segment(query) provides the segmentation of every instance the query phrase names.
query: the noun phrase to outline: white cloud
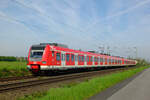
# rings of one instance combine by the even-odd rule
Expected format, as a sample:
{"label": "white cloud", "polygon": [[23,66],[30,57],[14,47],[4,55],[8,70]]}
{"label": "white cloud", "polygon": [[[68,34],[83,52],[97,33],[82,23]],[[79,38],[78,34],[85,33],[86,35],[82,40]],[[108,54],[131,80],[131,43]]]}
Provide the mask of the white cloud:
{"label": "white cloud", "polygon": [[[7,1],[6,6],[0,7],[0,20],[6,21],[5,23],[11,23],[10,27],[11,31],[17,34],[11,37],[15,38],[20,35],[18,33],[22,33],[23,38],[17,40],[22,44],[22,43],[27,46],[22,40],[28,37],[31,31],[31,37],[36,38],[35,42],[29,41],[32,43],[43,42],[47,42],[51,41],[64,43],[68,44],[72,48],[80,48],[85,50],[90,49],[97,49],[98,46],[102,44],[108,45],[113,47],[114,45],[121,46],[136,45],[136,40],[139,44],[146,43],[142,40],[138,40],[141,36],[143,40],[145,34],[148,37],[144,38],[148,41],[149,24],[149,18],[143,16],[147,16],[147,12],[145,12],[145,5],[149,3],[149,0],[141,1],[128,1],[129,3],[131,5],[125,5],[122,1],[124,0],[108,1],[110,2],[105,1],[104,7],[108,7],[107,10],[99,6],[99,3],[103,3],[104,1],[78,0],[44,0],[46,1],[40,0],[12,0],[8,7]],[[1,33],[9,34],[12,32],[5,31],[0,30]],[[12,22],[16,27],[20,27],[18,29],[14,28],[12,30]],[[120,52],[119,53],[123,52],[123,48],[121,47],[119,48]],[[143,7],[143,9],[137,10],[136,9],[140,8]],[[139,34],[143,32],[144,35]],[[120,29],[123,27],[125,29]],[[17,43],[16,41],[12,43]],[[137,39],[134,39],[135,36]],[[29,42],[28,42],[26,43],[31,44]]]}
{"label": "white cloud", "polygon": [[9,16],[8,16],[2,12],[0,12],[0,18],[1,18],[9,22],[18,23],[16,20]]}
{"label": "white cloud", "polygon": [[[126,10],[120,11],[114,14],[110,15],[109,15],[105,18],[100,21],[98,21],[87,27],[89,28],[87,28],[88,30],[92,28],[96,25],[102,21],[110,20],[111,19],[122,15],[130,12],[135,10],[136,9],[141,7],[149,3],[150,3],[150,0],[146,0],[144,1],[140,1],[140,2],[136,4],[131,7],[127,8]],[[112,7],[112,9],[113,9],[113,8]]]}
{"label": "white cloud", "polygon": [[105,19],[107,20],[111,18],[112,18],[123,15],[124,14],[128,13],[136,9],[145,5],[146,4],[150,3],[150,0],[147,0],[143,1],[141,3],[141,1],[135,5],[134,5],[131,7],[125,10],[119,12],[115,14],[109,16]]}

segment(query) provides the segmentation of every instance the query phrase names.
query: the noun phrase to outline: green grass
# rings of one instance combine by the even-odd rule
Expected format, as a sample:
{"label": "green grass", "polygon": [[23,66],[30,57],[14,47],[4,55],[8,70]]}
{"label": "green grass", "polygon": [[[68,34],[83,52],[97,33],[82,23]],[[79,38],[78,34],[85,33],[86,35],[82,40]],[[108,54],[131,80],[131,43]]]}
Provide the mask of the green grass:
{"label": "green grass", "polygon": [[76,84],[70,83],[72,84],[62,86],[58,88],[52,88],[48,91],[44,92],[35,93],[31,95],[29,95],[19,99],[20,100],[85,100],[94,95],[102,91],[107,88],[112,86],[121,81],[126,79],[143,70],[148,67],[139,67],[141,68],[132,69],[122,72],[115,73],[96,78],[82,82],[78,84],[74,83]]}
{"label": "green grass", "polygon": [[27,70],[26,65],[27,67],[26,62],[16,62],[18,61],[12,62],[4,61],[0,61],[0,77],[6,77],[19,76],[23,76],[28,75],[31,73]]}

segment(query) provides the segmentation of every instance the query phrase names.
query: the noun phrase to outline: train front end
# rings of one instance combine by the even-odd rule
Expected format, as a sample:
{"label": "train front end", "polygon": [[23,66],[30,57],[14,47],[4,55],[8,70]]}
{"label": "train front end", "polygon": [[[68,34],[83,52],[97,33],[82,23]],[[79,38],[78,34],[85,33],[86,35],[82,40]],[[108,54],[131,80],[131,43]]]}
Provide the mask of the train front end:
{"label": "train front end", "polygon": [[32,45],[32,46],[29,51],[28,58],[27,68],[34,74],[39,74],[41,70],[41,66],[46,65],[47,65],[48,59],[47,60],[48,56],[49,46],[47,45]]}

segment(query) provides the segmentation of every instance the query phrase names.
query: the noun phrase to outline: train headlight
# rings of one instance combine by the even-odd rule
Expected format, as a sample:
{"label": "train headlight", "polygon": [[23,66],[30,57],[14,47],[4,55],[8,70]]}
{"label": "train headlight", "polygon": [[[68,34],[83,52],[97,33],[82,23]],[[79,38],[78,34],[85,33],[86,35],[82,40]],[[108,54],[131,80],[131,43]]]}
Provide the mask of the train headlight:
{"label": "train headlight", "polygon": [[46,61],[42,61],[43,64],[46,64]]}

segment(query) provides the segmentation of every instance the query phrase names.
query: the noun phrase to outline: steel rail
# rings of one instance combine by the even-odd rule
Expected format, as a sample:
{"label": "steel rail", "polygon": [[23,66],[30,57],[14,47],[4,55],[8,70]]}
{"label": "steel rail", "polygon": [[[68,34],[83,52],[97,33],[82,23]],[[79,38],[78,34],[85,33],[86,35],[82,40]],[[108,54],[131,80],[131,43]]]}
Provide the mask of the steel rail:
{"label": "steel rail", "polygon": [[16,77],[12,77],[4,78],[0,78],[0,82],[6,82],[10,81],[21,80],[26,79],[35,78],[35,76],[31,75],[30,76],[26,76]]}
{"label": "steel rail", "polygon": [[55,76],[44,79],[33,80],[24,82],[20,82],[5,84],[0,85],[0,93],[3,92],[14,90],[27,87],[40,85],[41,84],[53,83],[67,80],[77,79],[79,78],[92,76],[97,75],[102,75],[118,71],[121,71],[130,69],[132,68],[116,68],[114,69],[101,70],[97,71],[85,72],[81,73],[69,74],[67,75]]}

